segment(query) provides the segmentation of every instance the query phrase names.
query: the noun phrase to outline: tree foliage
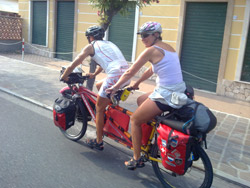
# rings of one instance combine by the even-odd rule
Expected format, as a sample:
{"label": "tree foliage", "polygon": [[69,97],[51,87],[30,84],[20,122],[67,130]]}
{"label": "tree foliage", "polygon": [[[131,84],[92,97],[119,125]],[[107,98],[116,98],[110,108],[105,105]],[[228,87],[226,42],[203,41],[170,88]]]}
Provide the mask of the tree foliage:
{"label": "tree foliage", "polygon": [[98,9],[98,16],[100,16],[100,17],[99,21],[101,26],[106,30],[110,24],[114,15],[115,15],[119,12],[120,14],[125,15],[128,13],[128,9],[135,5],[133,4],[135,3],[139,8],[143,8],[142,7],[150,4],[153,2],[159,3],[159,0],[89,0],[92,4],[93,7]]}

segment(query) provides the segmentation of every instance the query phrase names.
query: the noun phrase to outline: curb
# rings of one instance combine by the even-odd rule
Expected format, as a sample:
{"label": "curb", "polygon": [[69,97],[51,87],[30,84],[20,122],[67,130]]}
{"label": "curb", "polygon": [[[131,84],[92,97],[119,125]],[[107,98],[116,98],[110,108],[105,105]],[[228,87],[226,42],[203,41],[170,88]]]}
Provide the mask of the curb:
{"label": "curb", "polygon": [[225,173],[225,172],[218,170],[213,170],[217,172],[214,172],[214,173],[217,177],[221,177],[234,183],[239,185],[246,186],[246,188],[249,188],[250,185],[248,184],[250,183],[245,180],[240,179],[233,176]]}
{"label": "curb", "polygon": [[39,102],[29,98],[15,93],[7,89],[0,87],[0,91],[4,92],[11,95],[23,100],[29,102],[45,109],[53,111],[53,108],[52,107]]}

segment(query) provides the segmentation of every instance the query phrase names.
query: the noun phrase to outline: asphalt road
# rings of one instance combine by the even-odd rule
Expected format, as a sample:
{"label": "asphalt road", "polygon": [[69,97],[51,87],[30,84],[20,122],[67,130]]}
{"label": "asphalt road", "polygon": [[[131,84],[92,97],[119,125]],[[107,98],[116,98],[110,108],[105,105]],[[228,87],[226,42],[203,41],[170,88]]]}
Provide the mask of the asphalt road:
{"label": "asphalt road", "polygon": [[[7,94],[0,92],[0,187],[3,188],[89,188],[118,188],[125,188],[129,187],[140,188],[142,187],[151,188],[161,187],[159,181],[155,175],[150,164],[144,168],[133,171],[129,171],[124,167],[123,162],[131,156],[132,152],[110,140],[105,137],[105,148],[103,152],[93,150],[87,147],[84,142],[85,136],[80,142],[74,142],[66,139],[53,124],[52,117],[52,112]],[[213,187],[224,188],[237,188],[242,186],[234,184],[228,180],[215,177]],[[88,136],[95,135],[95,130],[89,126],[88,129]]]}

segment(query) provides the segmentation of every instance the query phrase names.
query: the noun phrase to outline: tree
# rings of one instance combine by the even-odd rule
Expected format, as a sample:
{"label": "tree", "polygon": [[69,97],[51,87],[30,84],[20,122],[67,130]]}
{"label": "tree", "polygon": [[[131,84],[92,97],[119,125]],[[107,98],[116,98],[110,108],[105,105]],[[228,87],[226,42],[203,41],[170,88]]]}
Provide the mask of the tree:
{"label": "tree", "polygon": [[[97,8],[98,10],[98,15],[100,16],[100,20],[99,21],[101,26],[106,30],[110,24],[114,15],[116,15],[119,11],[122,15],[126,15],[128,13],[128,9],[132,6],[132,0],[88,0],[92,3],[93,7]],[[142,7],[150,4],[153,2],[159,3],[159,0],[134,0],[134,1],[139,8],[143,8]]]}

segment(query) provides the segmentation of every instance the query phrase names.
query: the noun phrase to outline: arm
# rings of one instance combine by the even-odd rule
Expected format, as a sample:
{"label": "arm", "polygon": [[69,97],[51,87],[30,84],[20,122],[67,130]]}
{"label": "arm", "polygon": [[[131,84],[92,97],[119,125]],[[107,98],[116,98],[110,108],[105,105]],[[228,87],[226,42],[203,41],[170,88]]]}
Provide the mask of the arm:
{"label": "arm", "polygon": [[93,73],[88,73],[87,75],[91,77],[89,78],[94,78],[96,76],[100,73],[101,73],[103,69],[99,66],[98,66],[97,70]]}
{"label": "arm", "polygon": [[147,79],[153,75],[152,66],[148,68],[138,80],[134,83],[133,88],[137,89],[138,87],[139,89],[139,84]]}
{"label": "arm", "polygon": [[[114,86],[107,90],[108,92],[112,92],[113,89],[119,89],[121,85],[133,77],[140,69],[146,62],[151,61],[151,57],[153,50],[152,48],[148,48],[144,50],[132,66],[122,75],[118,81]],[[144,79],[145,78],[146,80],[146,77],[142,78]]]}
{"label": "arm", "polygon": [[66,81],[68,80],[68,76],[74,69],[76,67],[81,64],[84,59],[90,55],[94,53],[94,50],[91,44],[90,44],[86,46],[82,51],[74,60],[66,69],[61,77],[62,80],[66,80]]}

